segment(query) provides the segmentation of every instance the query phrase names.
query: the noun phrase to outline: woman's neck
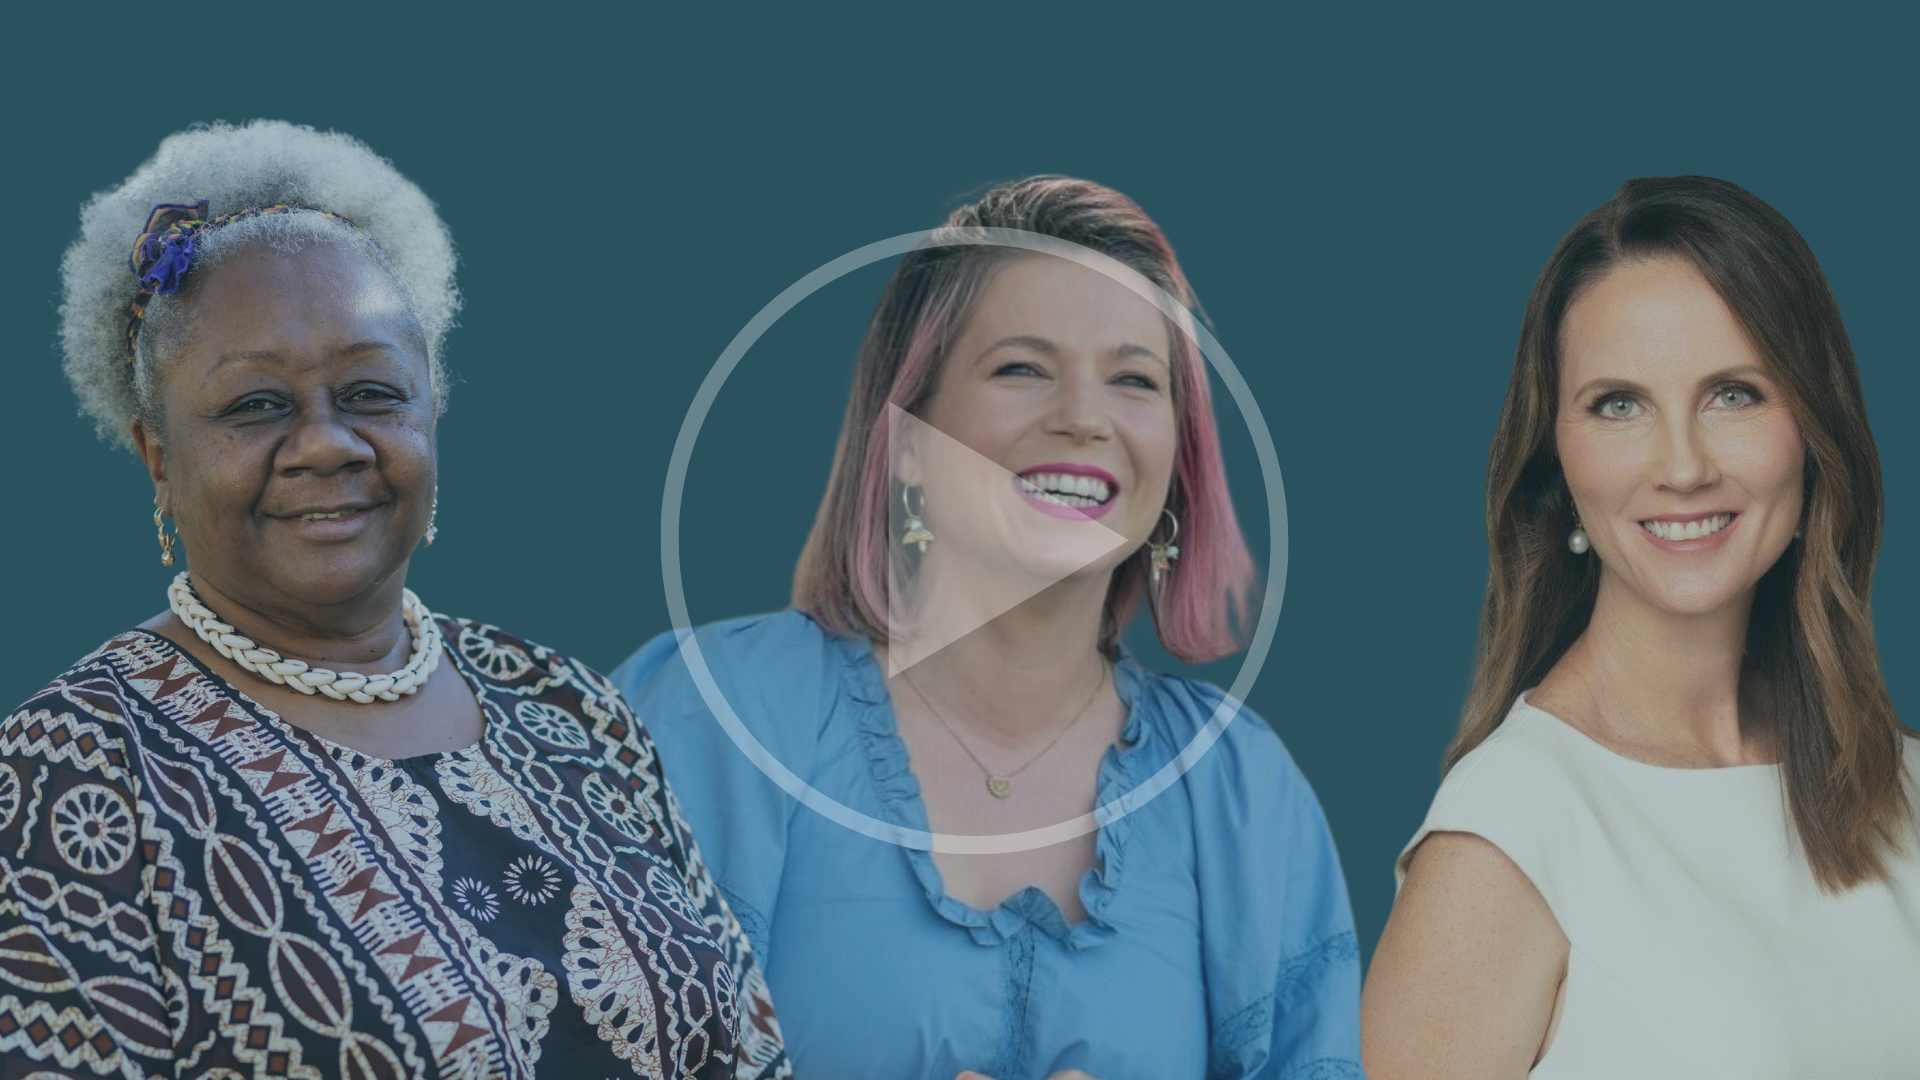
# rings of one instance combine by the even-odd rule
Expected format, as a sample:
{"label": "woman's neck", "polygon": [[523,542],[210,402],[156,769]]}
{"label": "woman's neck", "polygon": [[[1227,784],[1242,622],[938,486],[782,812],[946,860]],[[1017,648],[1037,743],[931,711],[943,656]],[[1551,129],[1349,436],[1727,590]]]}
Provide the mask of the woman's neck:
{"label": "woman's neck", "polygon": [[243,601],[206,576],[195,572],[190,578],[194,591],[206,607],[241,635],[288,658],[300,659],[316,666],[373,673],[393,669],[405,664],[412,645],[402,617],[399,588],[384,590],[363,601],[315,610]]}
{"label": "woman's neck", "polygon": [[1087,702],[1106,673],[1097,645],[1110,575],[1092,575],[1057,583],[999,613],[973,624],[960,623],[941,612],[979,613],[978,593],[958,595],[934,584],[920,602],[920,618],[912,637],[888,643],[883,652],[887,675],[909,679],[950,724],[963,724],[988,740],[1015,748],[1036,734],[1053,733]]}
{"label": "woman's neck", "polygon": [[1674,614],[1651,606],[1609,574],[1603,574],[1590,623],[1549,677],[1554,696],[1583,700],[1590,719],[1597,719],[1603,733],[1639,746],[1659,748],[1718,764],[1745,764],[1767,753],[1750,745],[1741,723],[1740,704],[1743,662],[1752,595],[1716,611],[1693,615]]}

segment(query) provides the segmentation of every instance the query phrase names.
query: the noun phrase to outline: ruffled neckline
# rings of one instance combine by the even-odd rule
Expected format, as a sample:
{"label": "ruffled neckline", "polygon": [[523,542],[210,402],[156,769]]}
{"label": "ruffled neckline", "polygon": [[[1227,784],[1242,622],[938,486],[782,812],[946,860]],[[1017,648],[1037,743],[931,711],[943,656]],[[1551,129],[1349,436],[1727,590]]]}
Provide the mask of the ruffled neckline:
{"label": "ruffled neckline", "polygon": [[[931,849],[901,846],[931,906],[942,918],[968,931],[977,944],[998,946],[1031,924],[1073,949],[1094,948],[1116,932],[1110,913],[1125,872],[1125,856],[1132,823],[1129,816],[1097,813],[1095,864],[1082,875],[1078,891],[1086,919],[1070,926],[1058,905],[1041,888],[1029,885],[988,911],[948,895]],[[924,834],[931,832],[919,781],[911,769],[907,748],[900,736],[892,701],[870,643],[865,638],[830,636],[840,651],[843,688],[857,708],[856,723],[876,792],[896,825]],[[1145,703],[1150,676],[1122,643],[1113,673],[1117,692],[1127,712],[1119,741],[1105,749],[1096,778],[1096,808],[1107,806],[1138,785],[1143,748],[1150,737],[1158,737],[1158,729],[1147,725]]]}

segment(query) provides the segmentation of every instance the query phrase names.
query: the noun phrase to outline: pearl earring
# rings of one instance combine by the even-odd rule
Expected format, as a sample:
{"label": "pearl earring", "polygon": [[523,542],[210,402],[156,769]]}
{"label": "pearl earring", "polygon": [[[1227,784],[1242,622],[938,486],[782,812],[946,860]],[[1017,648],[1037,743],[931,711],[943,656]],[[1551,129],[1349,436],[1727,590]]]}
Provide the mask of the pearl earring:
{"label": "pearl earring", "polygon": [[1590,537],[1576,515],[1576,524],[1569,537],[1568,542],[1569,550],[1576,555],[1584,555],[1590,550],[1591,544]]}

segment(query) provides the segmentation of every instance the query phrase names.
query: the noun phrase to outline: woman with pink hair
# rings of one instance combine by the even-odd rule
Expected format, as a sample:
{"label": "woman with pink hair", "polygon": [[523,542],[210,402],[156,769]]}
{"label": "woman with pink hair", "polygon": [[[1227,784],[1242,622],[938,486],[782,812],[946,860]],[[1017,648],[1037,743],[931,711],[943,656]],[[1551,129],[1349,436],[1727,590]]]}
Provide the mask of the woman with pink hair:
{"label": "woman with pink hair", "polygon": [[[1204,365],[1187,321],[1195,302],[1166,237],[1126,195],[1080,179],[1040,176],[991,188],[900,261],[864,339],[827,492],[796,571],[791,609],[653,638],[614,677],[650,729],[724,893],[764,960],[798,1074],[840,1077],[1358,1077],[1358,961],[1345,882],[1317,799],[1270,728],[1211,684],[1145,670],[1121,641],[1142,606],[1171,655],[1200,662],[1233,654],[1255,571],[1230,503]],[[810,814],[734,744],[733,721],[794,777],[850,815]],[[1215,712],[1238,720],[1169,787],[1148,782],[1216,727]],[[733,716],[717,719],[701,686],[708,675]]]}

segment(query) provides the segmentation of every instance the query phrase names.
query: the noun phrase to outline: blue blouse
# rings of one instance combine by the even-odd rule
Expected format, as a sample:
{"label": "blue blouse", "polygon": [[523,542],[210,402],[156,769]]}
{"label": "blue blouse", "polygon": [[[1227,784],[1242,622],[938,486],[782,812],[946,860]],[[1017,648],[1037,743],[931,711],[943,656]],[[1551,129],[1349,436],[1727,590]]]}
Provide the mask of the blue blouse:
{"label": "blue blouse", "polygon": [[[790,1058],[799,1077],[949,1077],[969,1068],[1002,1080],[1035,1080],[1074,1067],[1102,1080],[1185,1077],[1315,1080],[1360,1077],[1358,1025],[1360,974],[1349,900],[1335,849],[1316,796],[1271,729],[1247,708],[1183,778],[1144,806],[1099,828],[1096,864],[1079,886],[1086,919],[1071,926],[1045,892],[1030,886],[989,912],[948,896],[931,853],[870,838],[805,809],[756,768],[708,711],[684,662],[673,631],[646,642],[613,676],[649,731],[710,868],[763,964]],[[924,831],[929,822],[870,643],[833,634],[792,610],[713,623],[697,630],[702,654],[732,710],[774,757],[824,795],[883,822]],[[1098,770],[1097,802],[1104,805],[1147,779],[1188,744],[1225,695],[1211,684],[1150,672],[1124,654],[1113,674],[1129,718]]]}

